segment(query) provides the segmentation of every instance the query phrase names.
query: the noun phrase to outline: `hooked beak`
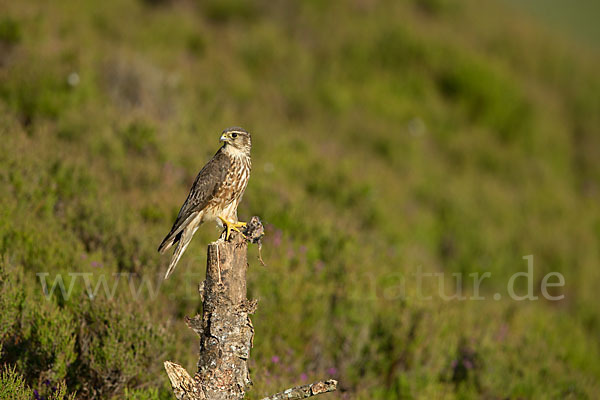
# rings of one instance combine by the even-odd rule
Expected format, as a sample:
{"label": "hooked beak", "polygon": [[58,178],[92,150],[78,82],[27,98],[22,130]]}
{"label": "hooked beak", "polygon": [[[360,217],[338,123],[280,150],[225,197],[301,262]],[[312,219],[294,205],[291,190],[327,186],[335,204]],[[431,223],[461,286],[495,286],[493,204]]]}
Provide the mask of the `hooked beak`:
{"label": "hooked beak", "polygon": [[228,140],[227,136],[223,134],[220,138],[220,142],[227,142]]}

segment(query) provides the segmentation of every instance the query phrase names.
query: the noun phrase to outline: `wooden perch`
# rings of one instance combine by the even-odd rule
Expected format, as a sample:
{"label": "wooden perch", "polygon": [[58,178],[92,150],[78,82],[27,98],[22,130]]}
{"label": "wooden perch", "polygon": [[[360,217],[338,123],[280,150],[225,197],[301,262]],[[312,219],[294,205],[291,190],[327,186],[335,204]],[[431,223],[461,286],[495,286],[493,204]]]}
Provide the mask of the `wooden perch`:
{"label": "wooden perch", "polygon": [[[200,336],[200,353],[197,371],[193,378],[180,365],[167,361],[163,364],[172,385],[175,397],[179,400],[243,400],[247,388],[252,384],[247,365],[253,342],[254,329],[249,316],[255,311],[257,302],[246,299],[247,242],[260,243],[264,229],[258,217],[253,217],[248,224],[243,235],[234,232],[227,243],[223,238],[208,245],[206,280],[200,284],[199,292],[203,302],[203,313],[186,319],[186,324]],[[294,388],[272,396],[267,399],[299,399],[334,390],[338,382],[331,380],[310,385]],[[299,397],[285,397],[288,394]]]}
{"label": "wooden perch", "polygon": [[279,400],[302,399],[317,395],[334,391],[337,389],[337,381],[332,379],[326,381],[322,381],[307,385],[295,387],[262,399],[263,400]]}

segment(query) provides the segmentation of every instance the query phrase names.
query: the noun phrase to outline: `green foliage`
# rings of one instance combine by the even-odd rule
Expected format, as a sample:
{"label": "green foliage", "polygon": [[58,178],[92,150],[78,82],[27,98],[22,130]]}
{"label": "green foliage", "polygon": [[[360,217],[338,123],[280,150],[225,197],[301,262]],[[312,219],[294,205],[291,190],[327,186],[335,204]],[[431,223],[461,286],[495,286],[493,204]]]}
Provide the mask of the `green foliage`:
{"label": "green foliage", "polygon": [[13,45],[17,44],[21,41],[22,35],[21,29],[19,23],[15,20],[9,17],[4,16],[0,20],[0,43],[7,45]]}
{"label": "green foliage", "polygon": [[75,400],[75,394],[67,395],[67,390],[66,385],[62,382],[58,383],[55,387],[47,388],[46,391],[39,392],[28,387],[23,376],[18,373],[14,367],[4,366],[0,371],[0,399],[23,400],[28,400],[32,399],[45,398],[49,400]]}
{"label": "green foliage", "polygon": [[[23,362],[30,371],[25,375],[30,376],[41,374],[53,381],[65,379],[68,367],[75,359],[76,355],[74,350],[75,342],[75,324],[71,315],[56,307],[50,306],[32,310],[31,321],[31,330],[29,336],[27,349],[21,354],[19,362]],[[30,353],[25,352],[32,349]],[[17,348],[22,347],[17,344]]]}
{"label": "green foliage", "polygon": [[436,15],[440,15],[452,10],[457,7],[456,2],[449,0],[413,0],[417,8],[428,14],[436,16]]}
{"label": "green foliage", "polygon": [[[112,1],[100,8],[73,0],[58,2],[6,2],[0,25],[0,84],[0,399],[44,398],[172,399],[162,362],[169,359],[195,369],[197,337],[183,326],[183,317],[198,311],[197,283],[202,278],[206,244],[219,234],[211,225],[200,228],[171,279],[162,282],[166,261],[155,249],[169,228],[199,168],[217,150],[219,133],[225,126],[242,125],[253,132],[253,174],[239,212],[241,218],[260,214],[267,229],[262,255],[269,267],[259,267],[251,247],[248,291],[261,304],[253,320],[256,331],[250,399],[326,377],[339,379],[343,391],[329,397],[368,399],[425,398],[595,398],[600,389],[600,313],[597,302],[600,226],[598,134],[600,101],[599,58],[532,27],[531,21],[490,2],[452,0],[254,2],[237,0],[180,2],[166,0]],[[534,292],[541,300],[519,302],[508,299],[505,285],[512,274],[526,270],[523,255],[535,255]],[[462,273],[464,296],[473,294],[471,273],[491,272],[478,291],[486,300],[445,300],[439,296],[440,281],[447,296],[456,291],[453,273]],[[546,272],[562,272],[566,286],[550,290],[564,301],[543,301],[539,285]],[[422,291],[433,299],[422,300],[415,275],[419,268],[434,275],[424,280]],[[522,279],[515,286],[523,294],[528,284]]]}
{"label": "green foliage", "polygon": [[155,362],[156,351],[166,348],[164,332],[149,324],[147,320],[137,315],[124,312],[108,302],[88,302],[78,309],[83,326],[82,332],[77,339],[78,357],[72,378],[81,381],[85,377],[80,390],[88,396],[101,397],[117,393],[123,389],[125,385],[131,385],[143,374],[139,369],[142,364],[151,369],[159,367],[151,365]]}
{"label": "green foliage", "polygon": [[51,388],[52,393],[48,395],[48,400],[75,400],[76,396],[75,392],[71,395],[67,395],[67,389],[66,384],[63,383],[65,382],[61,382],[55,387]]}
{"label": "green foliage", "polygon": [[130,124],[124,129],[120,133],[121,136],[126,149],[136,154],[145,155],[157,151],[156,136],[155,130],[151,127],[139,121]]}
{"label": "green foliage", "polygon": [[[2,309],[2,313],[0,315],[0,343],[4,343],[6,339],[14,335],[19,327],[20,323],[19,319],[20,315],[20,309],[22,309],[25,296],[23,292],[19,290],[19,286],[14,284],[8,274],[9,272],[3,267],[7,260],[0,260],[0,290],[0,309]],[[0,350],[0,355],[3,353]]]}
{"label": "green foliage", "polygon": [[438,79],[438,84],[442,93],[452,101],[462,103],[469,119],[486,124],[504,140],[515,140],[529,134],[531,119],[531,108],[517,88],[512,85],[508,79],[504,79],[488,67],[471,61],[461,60],[456,60],[456,62],[447,66],[441,73]]}
{"label": "green foliage", "polygon": [[226,22],[239,20],[244,21],[253,19],[259,14],[253,2],[245,0],[211,0],[203,2],[204,11],[206,16],[212,21],[219,22]]}
{"label": "green foliage", "polygon": [[123,395],[123,400],[158,400],[160,399],[158,390],[153,388],[148,389],[135,389],[131,390],[126,388]]}
{"label": "green foliage", "polygon": [[9,68],[11,79],[0,81],[0,97],[19,117],[25,128],[30,127],[33,122],[47,119],[56,120],[69,108],[77,106],[85,95],[84,91],[75,90],[67,81],[68,73],[62,66],[53,66],[53,70],[49,71],[42,66],[43,60],[38,59],[27,65],[21,65],[17,62],[11,64]]}
{"label": "green foliage", "polygon": [[15,369],[5,365],[0,371],[0,398],[4,399],[25,400],[30,400],[33,396],[33,391],[26,386],[24,378]]}
{"label": "green foliage", "polygon": [[46,382],[36,389],[41,393],[53,393],[57,400],[66,398],[66,386],[63,382],[69,382],[70,392],[77,391],[80,396],[97,397],[108,397],[122,390],[125,384],[131,385],[141,377],[140,365],[152,370],[155,357],[155,350],[167,348],[164,331],[150,324],[143,316],[120,309],[113,303],[101,300],[91,301],[76,297],[61,307],[54,302],[53,297],[43,297],[30,291],[27,297],[21,291],[29,286],[22,283],[23,275],[19,268],[11,268],[4,262],[0,271],[2,278],[0,289],[0,301],[3,306],[3,342],[2,357],[7,363],[16,365],[2,378],[14,381],[13,387],[23,386],[24,380],[9,372],[17,367],[28,379],[29,386],[41,381]]}
{"label": "green foliage", "polygon": [[191,34],[187,40],[187,48],[190,53],[197,56],[203,56],[206,50],[207,45],[205,39],[201,36],[197,34]]}

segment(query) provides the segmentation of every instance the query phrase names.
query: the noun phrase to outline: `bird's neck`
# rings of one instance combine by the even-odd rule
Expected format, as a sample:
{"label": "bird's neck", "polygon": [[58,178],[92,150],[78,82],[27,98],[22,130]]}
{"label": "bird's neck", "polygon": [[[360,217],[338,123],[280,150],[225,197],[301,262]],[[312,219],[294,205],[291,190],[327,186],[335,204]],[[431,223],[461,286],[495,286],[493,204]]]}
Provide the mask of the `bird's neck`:
{"label": "bird's neck", "polygon": [[249,151],[245,151],[231,145],[227,143],[225,143],[222,148],[222,151],[228,155],[232,157],[248,157],[250,156]]}

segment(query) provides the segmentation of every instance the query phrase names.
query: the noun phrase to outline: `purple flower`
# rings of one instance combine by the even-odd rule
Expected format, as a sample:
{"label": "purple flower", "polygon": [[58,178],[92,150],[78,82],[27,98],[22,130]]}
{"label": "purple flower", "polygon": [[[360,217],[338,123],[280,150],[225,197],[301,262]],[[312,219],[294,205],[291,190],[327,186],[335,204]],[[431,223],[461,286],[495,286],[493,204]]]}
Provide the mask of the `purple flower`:
{"label": "purple flower", "polygon": [[323,261],[319,260],[315,263],[314,269],[315,267],[316,272],[320,272],[325,266],[325,263]]}
{"label": "purple flower", "polygon": [[282,241],[282,232],[280,229],[276,229],[274,233],[273,234],[272,240],[273,244],[275,247],[279,247],[281,245]]}
{"label": "purple flower", "polygon": [[308,377],[306,373],[302,373],[300,377],[300,378],[302,382],[306,382],[308,379]]}
{"label": "purple flower", "polygon": [[338,371],[337,368],[333,367],[327,369],[327,373],[330,375],[337,375]]}
{"label": "purple flower", "polygon": [[103,264],[97,261],[92,261],[91,264],[91,266],[95,268],[99,268],[103,266]]}
{"label": "purple flower", "polygon": [[34,396],[35,400],[41,400],[41,398],[37,390],[35,388],[34,391]]}
{"label": "purple flower", "polygon": [[278,356],[272,356],[271,361],[276,364],[279,363],[280,359]]}
{"label": "purple flower", "polygon": [[500,342],[505,340],[503,339],[505,339],[509,329],[507,324],[502,324],[500,327],[499,331],[496,336],[496,340],[500,341]]}
{"label": "purple flower", "polygon": [[472,369],[473,368],[473,364],[470,360],[466,359],[463,359],[463,366],[468,369]]}

